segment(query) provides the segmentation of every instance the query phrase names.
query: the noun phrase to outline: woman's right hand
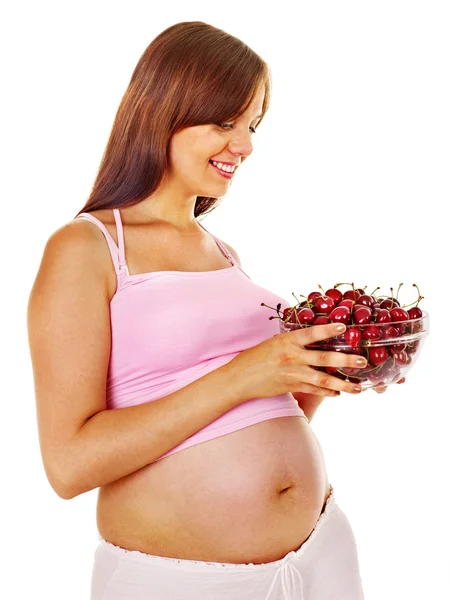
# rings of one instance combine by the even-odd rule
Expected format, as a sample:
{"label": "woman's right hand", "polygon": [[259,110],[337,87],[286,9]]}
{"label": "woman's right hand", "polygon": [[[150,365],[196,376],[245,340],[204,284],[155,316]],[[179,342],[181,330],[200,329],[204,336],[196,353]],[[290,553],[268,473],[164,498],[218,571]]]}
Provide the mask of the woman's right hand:
{"label": "woman's right hand", "polygon": [[353,393],[361,391],[355,384],[318,370],[313,367],[363,368],[367,363],[362,356],[334,351],[318,350],[311,350],[304,347],[316,342],[342,334],[344,330],[338,330],[339,324],[333,323],[324,325],[318,325],[278,334],[262,342],[239,353],[227,365],[230,370],[230,375],[239,397],[246,399],[261,397],[269,397],[283,394],[300,392],[328,396],[332,390]]}

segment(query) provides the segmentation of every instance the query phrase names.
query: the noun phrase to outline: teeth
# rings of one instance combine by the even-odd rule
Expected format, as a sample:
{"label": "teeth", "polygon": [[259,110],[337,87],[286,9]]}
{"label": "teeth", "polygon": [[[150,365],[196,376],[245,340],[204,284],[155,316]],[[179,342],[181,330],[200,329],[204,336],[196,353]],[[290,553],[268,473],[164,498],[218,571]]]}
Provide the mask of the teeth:
{"label": "teeth", "polygon": [[212,163],[213,164],[220,169],[226,172],[234,172],[235,168],[235,166],[228,165],[224,165],[224,164],[220,162],[218,163],[214,161],[211,161]]}

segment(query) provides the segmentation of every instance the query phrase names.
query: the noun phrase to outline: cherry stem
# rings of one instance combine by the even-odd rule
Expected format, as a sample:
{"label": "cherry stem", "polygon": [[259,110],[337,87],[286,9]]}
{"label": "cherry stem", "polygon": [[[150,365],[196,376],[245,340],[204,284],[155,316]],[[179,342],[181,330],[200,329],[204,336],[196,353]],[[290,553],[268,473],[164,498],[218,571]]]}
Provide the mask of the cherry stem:
{"label": "cherry stem", "polygon": [[264,306],[276,311],[278,315],[278,317],[273,316],[269,317],[269,319],[278,318],[282,318],[282,314],[280,312],[281,307],[281,303],[277,304],[277,307],[275,308],[268,305],[262,302],[260,306]]}
{"label": "cherry stem", "polygon": [[[302,302],[297,298],[297,297],[293,291],[292,294],[296,300],[298,305]],[[301,294],[300,293],[300,297],[307,298],[307,297]]]}
{"label": "cherry stem", "polygon": [[353,287],[354,290],[354,284],[352,283],[348,283],[342,282],[344,283],[336,283],[334,286],[334,288],[336,288],[342,285],[349,285]]}
{"label": "cherry stem", "polygon": [[418,298],[416,302],[416,307],[420,301],[421,300],[425,298],[422,296],[421,296],[419,288],[415,283],[411,284],[417,289],[418,294]]}

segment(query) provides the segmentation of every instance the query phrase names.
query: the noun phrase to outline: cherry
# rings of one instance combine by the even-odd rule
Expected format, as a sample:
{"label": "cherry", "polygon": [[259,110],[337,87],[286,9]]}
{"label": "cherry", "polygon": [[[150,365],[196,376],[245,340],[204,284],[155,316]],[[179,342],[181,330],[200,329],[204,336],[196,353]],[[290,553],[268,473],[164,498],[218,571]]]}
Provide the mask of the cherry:
{"label": "cherry", "polygon": [[391,353],[396,353],[401,352],[406,349],[406,344],[402,343],[398,344],[394,344],[390,346]]}
{"label": "cherry", "polygon": [[403,350],[402,351],[396,352],[392,352],[392,356],[397,364],[401,366],[405,366],[407,363],[408,354]]}
{"label": "cherry", "polygon": [[368,308],[371,310],[371,314],[372,312],[371,308],[366,305],[358,303],[360,302],[358,300],[358,302],[354,304],[353,308],[353,312],[354,312],[360,308]]}
{"label": "cherry", "polygon": [[383,323],[390,322],[392,321],[390,313],[388,309],[380,309],[377,314],[376,318],[376,322],[379,323]]}
{"label": "cherry", "polygon": [[315,299],[322,296],[322,294],[321,293],[317,291],[313,291],[308,295],[307,299],[309,303],[313,303]]}
{"label": "cherry", "polygon": [[396,322],[409,320],[409,316],[408,312],[404,309],[399,307],[396,307],[391,310],[390,309],[390,314],[392,321]]}
{"label": "cherry", "polygon": [[343,295],[341,291],[336,288],[330,288],[332,289],[328,289],[325,293],[325,295],[331,298],[335,301],[335,305],[337,306],[341,301],[343,299]]}
{"label": "cherry", "polygon": [[407,311],[409,316],[409,319],[414,319],[421,318],[423,315],[422,310],[417,306],[411,308]]}
{"label": "cherry", "polygon": [[374,365],[381,365],[385,363],[389,357],[388,350],[383,346],[378,347],[373,347],[369,348],[369,361]]}
{"label": "cherry", "polygon": [[374,324],[370,324],[363,328],[362,337],[365,340],[369,340],[373,341],[381,339],[384,336],[380,327]]}
{"label": "cherry", "polygon": [[382,330],[384,339],[385,338],[397,338],[399,335],[399,331],[397,327],[397,326],[392,325],[388,324],[388,325],[383,326]]}
{"label": "cherry", "polygon": [[351,312],[348,307],[340,305],[341,306],[336,307],[330,312],[329,317],[330,322],[339,323],[341,322],[345,324],[350,324]]}
{"label": "cherry", "polygon": [[400,304],[397,299],[396,299],[392,297],[386,299],[381,302],[380,307],[383,308],[392,309],[400,306]]}
{"label": "cherry", "polygon": [[354,318],[354,322],[357,324],[366,324],[370,323],[372,312],[370,308],[366,307],[362,307],[357,310],[355,310],[353,318]]}
{"label": "cherry", "polygon": [[314,299],[314,306],[317,312],[329,314],[335,306],[335,301],[331,298],[327,296],[321,296]]}
{"label": "cherry", "polygon": [[353,347],[357,347],[359,344],[361,340],[362,336],[361,331],[359,328],[355,327],[349,327],[345,332],[343,335],[346,342],[349,346]]}
{"label": "cherry", "polygon": [[379,373],[383,376],[384,383],[391,383],[392,379],[396,377],[400,374],[400,370],[398,366],[395,362],[393,358],[388,358],[382,366]]}
{"label": "cherry", "polygon": [[374,303],[375,303],[372,297],[368,295],[364,294],[362,294],[358,299],[358,303],[364,305],[369,306],[367,307],[372,308]]}
{"label": "cherry", "polygon": [[382,382],[383,380],[383,375],[380,368],[375,368],[377,369],[372,369],[371,371],[367,371],[366,375],[369,380],[374,384],[376,385]]}
{"label": "cherry", "polygon": [[316,325],[320,325],[327,324],[331,321],[329,321],[329,317],[325,315],[321,315],[316,317],[313,324]]}
{"label": "cherry", "polygon": [[349,290],[345,292],[343,296],[344,299],[348,299],[356,301],[360,296],[361,295],[358,290]]}
{"label": "cherry", "polygon": [[299,323],[304,324],[311,324],[315,321],[316,316],[313,310],[309,308],[302,308],[297,314]]}
{"label": "cherry", "polygon": [[350,310],[354,306],[355,302],[354,300],[349,299],[345,299],[341,301],[338,306],[345,306],[349,308]]}

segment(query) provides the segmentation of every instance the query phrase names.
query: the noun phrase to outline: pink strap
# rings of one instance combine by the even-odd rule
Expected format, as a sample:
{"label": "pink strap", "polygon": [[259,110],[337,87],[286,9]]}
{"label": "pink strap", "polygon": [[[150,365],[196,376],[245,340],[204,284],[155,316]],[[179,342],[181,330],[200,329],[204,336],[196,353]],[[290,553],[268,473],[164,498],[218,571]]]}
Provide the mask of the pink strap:
{"label": "pink strap", "polygon": [[[94,223],[103,233],[107,241],[111,256],[117,276],[119,276],[123,273],[128,271],[124,256],[123,230],[119,215],[118,220],[115,212],[116,224],[118,232],[119,249],[107,229],[101,221],[89,213],[83,212],[76,216],[75,219],[80,218]],[[119,233],[119,225],[120,227],[120,236]]]}

